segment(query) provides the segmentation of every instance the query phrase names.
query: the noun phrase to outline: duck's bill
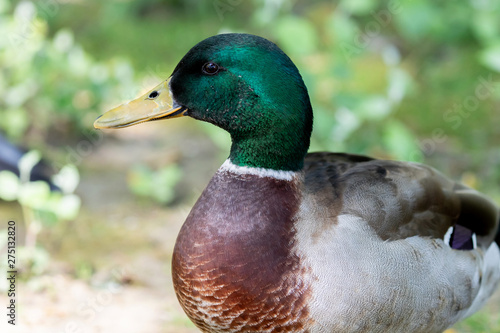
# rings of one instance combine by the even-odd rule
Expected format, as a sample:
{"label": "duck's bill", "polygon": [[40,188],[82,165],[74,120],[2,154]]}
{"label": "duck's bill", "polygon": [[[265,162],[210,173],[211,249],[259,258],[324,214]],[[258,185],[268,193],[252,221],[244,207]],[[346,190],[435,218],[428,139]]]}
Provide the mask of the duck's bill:
{"label": "duck's bill", "polygon": [[94,121],[94,127],[99,129],[118,128],[122,128],[127,127],[141,123],[156,120],[174,118],[184,116],[187,110],[186,108],[176,104],[172,97],[169,87],[169,80],[163,82],[145,94],[138,98],[127,103],[121,105],[105,113]]}

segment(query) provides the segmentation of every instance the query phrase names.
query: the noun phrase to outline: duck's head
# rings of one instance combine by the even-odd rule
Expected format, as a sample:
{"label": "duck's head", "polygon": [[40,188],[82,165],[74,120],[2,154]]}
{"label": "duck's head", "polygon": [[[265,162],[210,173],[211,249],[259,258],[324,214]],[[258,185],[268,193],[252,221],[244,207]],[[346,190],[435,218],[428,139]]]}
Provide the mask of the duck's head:
{"label": "duck's head", "polygon": [[263,38],[247,34],[222,34],[208,38],[194,46],[182,59],[174,70],[170,78],[137,99],[109,111],[95,121],[94,126],[98,128],[121,128],[148,121],[186,116],[212,123],[224,129],[230,133],[232,140],[230,159],[236,165],[267,168],[278,170],[299,170],[302,166],[304,157],[307,151],[312,127],[312,111],[306,87],[295,65],[275,44]]}

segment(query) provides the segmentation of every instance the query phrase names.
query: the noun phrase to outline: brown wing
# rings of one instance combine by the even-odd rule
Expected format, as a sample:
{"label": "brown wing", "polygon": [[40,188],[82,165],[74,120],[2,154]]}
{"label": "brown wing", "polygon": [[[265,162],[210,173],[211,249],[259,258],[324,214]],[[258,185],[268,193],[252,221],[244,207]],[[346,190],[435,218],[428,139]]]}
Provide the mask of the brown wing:
{"label": "brown wing", "polygon": [[486,247],[494,240],[498,227],[499,209],[491,200],[478,192],[449,179],[433,168],[417,163],[379,160],[357,155],[326,153],[313,153],[307,155],[305,161],[305,192],[314,197],[320,207],[327,207],[334,224],[336,216],[343,214],[355,215],[366,221],[382,240],[392,240],[416,236],[443,238],[450,227],[460,225],[476,234],[478,245]]}

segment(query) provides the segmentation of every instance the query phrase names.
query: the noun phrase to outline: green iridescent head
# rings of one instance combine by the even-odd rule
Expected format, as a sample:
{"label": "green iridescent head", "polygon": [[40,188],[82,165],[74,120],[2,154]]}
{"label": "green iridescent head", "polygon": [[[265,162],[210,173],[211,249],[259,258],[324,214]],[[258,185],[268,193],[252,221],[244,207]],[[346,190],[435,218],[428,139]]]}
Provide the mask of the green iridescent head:
{"label": "green iridescent head", "polygon": [[208,38],[194,46],[181,60],[172,74],[171,78],[137,99],[112,110],[96,120],[95,128],[120,128],[151,120],[185,116],[209,122],[224,129],[230,133],[232,140],[230,159],[236,165],[268,168],[278,170],[299,170],[302,166],[304,157],[307,151],[312,127],[312,111],[306,87],[295,65],[277,46],[264,38],[247,34],[222,34]]}

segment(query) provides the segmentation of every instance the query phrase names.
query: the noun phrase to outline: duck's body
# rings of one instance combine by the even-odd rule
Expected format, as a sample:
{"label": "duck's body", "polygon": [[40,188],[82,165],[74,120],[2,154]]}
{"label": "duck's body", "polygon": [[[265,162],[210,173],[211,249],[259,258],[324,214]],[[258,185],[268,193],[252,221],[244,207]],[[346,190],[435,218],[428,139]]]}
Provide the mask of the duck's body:
{"label": "duck's body", "polygon": [[[480,308],[492,293],[500,279],[500,252],[494,240],[498,228],[499,208],[480,193],[448,179],[432,168],[414,163],[378,160],[354,155],[326,153],[307,154],[312,121],[311,109],[306,89],[293,63],[273,44],[259,37],[241,34],[229,34],[211,37],[197,45],[181,60],[170,80],[135,101],[118,108],[96,121],[96,127],[105,128],[123,127],[150,120],[185,115],[216,124],[230,132],[233,143],[229,158],[217,172],[190,213],[178,237],[173,256],[173,276],[175,289],[180,302],[189,317],[203,332],[371,332],[438,333]],[[266,65],[251,62],[256,59]],[[173,96],[170,102],[164,96]]]}
{"label": "duck's body", "polygon": [[493,229],[498,215],[496,207],[482,195],[447,179],[431,168],[421,165],[334,154],[308,154],[304,171],[288,175],[275,175],[228,166],[229,161],[216,173],[189,215],[179,235],[173,258],[173,274],[177,295],[190,318],[205,332],[420,332],[425,333],[440,332],[481,306],[494,289],[499,278],[499,253],[496,244],[478,238],[476,250],[455,250],[451,241],[444,242],[446,232],[459,218],[462,206],[469,205],[482,211],[488,206]]}

